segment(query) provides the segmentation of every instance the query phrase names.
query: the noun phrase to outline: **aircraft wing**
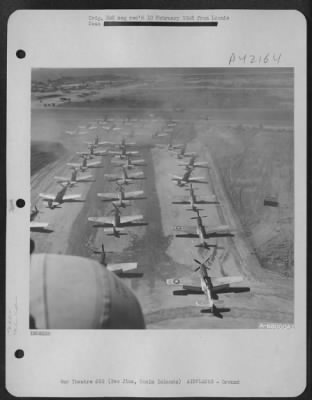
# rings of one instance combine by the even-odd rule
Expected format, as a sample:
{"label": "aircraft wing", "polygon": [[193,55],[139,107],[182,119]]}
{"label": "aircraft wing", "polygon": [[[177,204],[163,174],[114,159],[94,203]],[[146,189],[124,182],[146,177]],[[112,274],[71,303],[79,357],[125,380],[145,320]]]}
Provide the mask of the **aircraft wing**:
{"label": "aircraft wing", "polygon": [[94,177],[91,175],[86,175],[84,176],[83,176],[76,178],[77,182],[78,182],[91,179],[92,178]]}
{"label": "aircraft wing", "polygon": [[120,155],[122,154],[121,151],[119,151],[109,150],[108,152],[109,154]]}
{"label": "aircraft wing", "polygon": [[181,197],[177,197],[173,199],[172,204],[190,204],[190,200],[189,196],[179,196]]}
{"label": "aircraft wing", "polygon": [[208,168],[209,164],[206,162],[195,162],[194,165],[196,167]]}
{"label": "aircraft wing", "polygon": [[119,199],[118,195],[115,193],[97,193],[98,198],[99,197],[104,201],[115,201]]}
{"label": "aircraft wing", "polygon": [[54,201],[56,196],[53,194],[47,194],[41,193],[40,192],[39,197],[45,200],[52,200]]}
{"label": "aircraft wing", "polygon": [[81,197],[81,194],[70,194],[72,195],[67,195],[63,196],[63,201],[73,200],[77,199]]}
{"label": "aircraft wing", "polygon": [[94,166],[102,164],[101,163],[101,161],[92,161],[87,163],[87,167],[91,167]]}
{"label": "aircraft wing", "polygon": [[101,224],[105,226],[112,226],[113,224],[113,218],[111,217],[88,217],[88,221],[93,222],[99,224]]}
{"label": "aircraft wing", "polygon": [[197,230],[195,226],[175,226],[174,229],[177,233],[176,232],[176,237],[194,238],[198,238],[198,235]]}
{"label": "aircraft wing", "polygon": [[234,283],[238,283],[242,281],[243,281],[243,277],[239,276],[226,276],[224,277],[216,278],[212,278],[212,283],[214,287],[214,288],[218,288],[218,286],[228,285]]}
{"label": "aircraft wing", "polygon": [[121,216],[120,218],[120,222],[121,224],[125,224],[141,220],[143,219],[143,215],[134,215],[132,216]]}
{"label": "aircraft wing", "polygon": [[189,182],[200,183],[208,183],[208,182],[205,177],[190,177],[189,180]]}
{"label": "aircraft wing", "polygon": [[125,198],[126,200],[130,200],[135,199],[143,195],[144,195],[144,191],[134,191],[130,192],[126,192],[125,194]]}
{"label": "aircraft wing", "polygon": [[117,264],[109,264],[107,265],[107,269],[112,272],[125,272],[137,269],[137,263],[121,263]]}
{"label": "aircraft wing", "polygon": [[145,160],[143,159],[139,160],[133,160],[132,163],[134,165],[143,165],[145,162]]}
{"label": "aircraft wing", "polygon": [[77,163],[76,163],[68,163],[65,165],[73,167],[78,167],[76,168],[81,167],[81,164]]}
{"label": "aircraft wing", "polygon": [[172,178],[172,180],[182,180],[183,178],[183,177],[175,175],[170,175]]}
{"label": "aircraft wing", "polygon": [[50,223],[42,222],[31,221],[30,224],[30,229],[42,228],[46,228],[49,224]]}
{"label": "aircraft wing", "polygon": [[129,175],[129,179],[133,178],[137,178],[144,177],[144,173],[142,172],[139,172],[135,173],[131,173],[133,174]]}
{"label": "aircraft wing", "polygon": [[58,176],[54,176],[54,179],[60,182],[66,182],[71,180],[70,177],[64,177]]}
{"label": "aircraft wing", "polygon": [[216,196],[211,195],[213,196],[196,196],[196,204],[205,204],[214,203],[218,203],[216,197]]}
{"label": "aircraft wing", "polygon": [[126,154],[129,155],[134,155],[139,154],[139,151],[126,151]]}
{"label": "aircraft wing", "polygon": [[77,155],[90,155],[90,152],[76,152]]}
{"label": "aircraft wing", "polygon": [[107,154],[107,150],[97,150],[93,153],[95,153],[95,155],[103,155]]}
{"label": "aircraft wing", "polygon": [[232,232],[233,230],[227,225],[218,225],[220,226],[212,227],[205,226],[205,238],[210,238],[208,237],[214,234],[228,234]]}
{"label": "aircraft wing", "polygon": [[182,279],[173,278],[175,279],[167,279],[166,281],[167,285],[171,286],[175,286],[185,290],[194,291],[199,292],[197,293],[202,293],[202,290],[201,285],[194,285],[189,279],[185,279],[181,278]]}

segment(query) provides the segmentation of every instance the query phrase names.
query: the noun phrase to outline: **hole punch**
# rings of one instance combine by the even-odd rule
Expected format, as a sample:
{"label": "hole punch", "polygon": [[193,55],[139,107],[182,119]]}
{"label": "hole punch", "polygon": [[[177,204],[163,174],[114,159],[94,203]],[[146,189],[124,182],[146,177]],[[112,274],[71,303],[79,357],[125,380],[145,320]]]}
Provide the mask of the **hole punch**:
{"label": "hole punch", "polygon": [[20,198],[20,200],[19,198],[16,202],[17,207],[22,208],[25,206],[25,200]]}
{"label": "hole punch", "polygon": [[26,52],[24,50],[20,49],[16,51],[16,54],[17,58],[21,59],[25,58],[26,54]]}
{"label": "hole punch", "polygon": [[15,351],[15,357],[18,359],[20,359],[24,357],[24,351],[21,349],[19,349]]}

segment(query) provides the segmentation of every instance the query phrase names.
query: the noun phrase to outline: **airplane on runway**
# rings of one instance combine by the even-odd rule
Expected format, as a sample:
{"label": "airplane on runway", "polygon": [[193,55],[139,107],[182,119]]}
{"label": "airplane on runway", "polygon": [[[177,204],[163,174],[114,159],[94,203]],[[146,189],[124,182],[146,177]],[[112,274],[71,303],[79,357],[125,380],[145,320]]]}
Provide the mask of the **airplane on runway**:
{"label": "airplane on runway", "polygon": [[119,237],[120,234],[122,234],[123,228],[126,227],[146,225],[146,222],[136,222],[144,220],[142,215],[125,216],[121,216],[119,207],[112,203],[114,208],[114,213],[113,217],[88,217],[88,221],[95,223],[94,227],[104,227],[104,233]]}
{"label": "airplane on runway", "polygon": [[85,156],[89,158],[93,158],[95,156],[103,156],[108,154],[107,151],[108,150],[97,150],[95,145],[92,144],[88,146],[88,151],[78,152],[75,153],[80,156]]}
{"label": "airplane on runway", "polygon": [[180,159],[186,157],[190,157],[198,155],[194,152],[186,152],[186,144],[184,144],[180,149],[178,152],[173,152],[175,153],[177,158]]}
{"label": "airplane on runway", "polygon": [[194,192],[197,189],[193,187],[191,183],[189,187],[190,188],[184,189],[190,192],[189,196],[180,196],[176,198],[172,201],[172,204],[185,204],[190,205],[190,208],[186,208],[186,210],[190,211],[194,211],[201,210],[196,206],[199,204],[219,204],[219,203],[216,199],[216,195],[206,196],[196,196]]}
{"label": "airplane on runway", "polygon": [[66,183],[61,183],[59,184],[63,187],[62,188],[57,194],[48,194],[40,193],[39,196],[41,198],[48,203],[48,208],[53,209],[59,205],[65,202],[73,202],[80,201],[81,194],[78,194],[66,195],[67,188],[68,189],[71,185],[70,181]]}
{"label": "airplane on runway", "polygon": [[191,217],[191,219],[196,219],[196,226],[176,226],[175,229],[176,231],[183,232],[175,235],[176,237],[187,238],[200,238],[200,244],[194,246],[197,247],[210,249],[211,245],[204,240],[206,239],[222,237],[234,237],[233,230],[227,225],[221,225],[214,227],[203,226],[202,218],[206,217],[208,216],[200,216],[198,209],[196,217]]}
{"label": "airplane on runway", "polygon": [[187,166],[183,176],[171,175],[172,176],[172,180],[175,181],[178,186],[184,186],[188,184],[189,183],[208,183],[208,181],[204,179],[206,178],[204,177],[191,177],[191,176],[193,169],[193,168]]}
{"label": "airplane on runway", "polygon": [[[212,278],[208,275],[208,271],[210,268],[206,265],[207,259],[205,261],[201,262],[195,259],[194,260],[199,266],[195,268],[194,272],[199,270],[200,274],[200,285],[195,285],[188,280],[180,279],[169,279],[165,282],[170,286],[175,286],[181,288],[182,292],[186,292],[200,294],[205,294],[207,301],[205,302],[196,302],[196,306],[205,307],[208,312],[217,317],[222,318],[221,310],[217,308],[218,293],[221,293],[229,289],[231,284],[240,282],[244,279],[240,276],[229,276],[217,278]],[[175,294],[180,294],[178,290],[172,293]]]}
{"label": "airplane on runway", "polygon": [[35,206],[33,210],[31,210],[30,219],[30,230],[33,231],[45,231],[49,224],[50,223],[44,222],[39,222],[33,221],[40,212],[36,206]]}
{"label": "airplane on runway", "polygon": [[100,142],[98,135],[94,138],[94,141],[92,142],[84,142],[89,146],[93,146],[95,147],[104,145],[106,145],[104,144],[108,142],[102,141]]}
{"label": "airplane on runway", "polygon": [[115,181],[119,183],[119,184],[123,184],[127,185],[130,184],[135,183],[136,180],[140,180],[145,179],[144,173],[142,171],[128,175],[126,167],[122,166],[122,176],[120,176],[113,174],[104,174],[104,176],[108,178],[109,181]]}
{"label": "airplane on runway", "polygon": [[101,166],[101,161],[88,161],[88,157],[82,155],[83,159],[81,163],[67,163],[66,165],[70,166],[71,167],[78,168],[82,171],[84,171],[89,168],[95,168]]}
{"label": "airplane on runway", "polygon": [[186,166],[196,168],[209,168],[209,166],[207,162],[196,162],[197,155],[192,155],[188,162],[184,162],[182,161],[177,165],[182,166]]}
{"label": "airplane on runway", "polygon": [[130,205],[130,200],[133,200],[146,199],[146,197],[143,197],[144,193],[143,191],[139,191],[125,192],[125,191],[122,185],[118,184],[119,193],[97,193],[97,196],[103,200],[101,201],[112,201],[115,205],[119,207],[123,207],[123,208],[129,205]]}
{"label": "airplane on runway", "polygon": [[101,245],[101,250],[99,250],[90,246],[88,246],[93,252],[95,254],[100,254],[100,263],[106,268],[110,271],[121,277],[125,275],[128,272],[137,269],[138,263],[135,262],[131,263],[108,264],[106,258],[107,253],[104,248],[104,244]]}
{"label": "airplane on runway", "polygon": [[127,160],[112,160],[111,162],[114,164],[125,167],[125,168],[130,169],[136,168],[138,166],[145,166],[146,164],[144,159],[136,160],[131,159],[128,155],[126,159]]}
{"label": "airplane on runway", "polygon": [[77,177],[79,168],[75,167],[71,167],[73,170],[71,176],[72,177],[67,177],[55,176],[54,179],[58,181],[56,182],[70,182],[72,185],[76,183],[83,182],[89,182],[92,180],[93,176],[91,175],[86,175],[79,177],[78,176]]}

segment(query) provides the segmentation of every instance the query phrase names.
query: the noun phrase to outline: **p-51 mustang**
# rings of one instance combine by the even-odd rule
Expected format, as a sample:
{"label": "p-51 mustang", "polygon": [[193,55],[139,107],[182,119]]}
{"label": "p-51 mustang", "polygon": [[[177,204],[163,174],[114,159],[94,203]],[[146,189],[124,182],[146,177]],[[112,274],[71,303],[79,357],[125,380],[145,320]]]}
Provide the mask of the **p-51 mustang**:
{"label": "p-51 mustang", "polygon": [[[222,314],[220,312],[217,307],[218,293],[221,293],[230,288],[231,284],[240,282],[244,279],[239,276],[229,276],[217,278],[212,278],[208,275],[208,271],[209,267],[205,265],[207,261],[206,259],[203,263],[195,259],[193,260],[199,265],[194,271],[200,271],[200,285],[194,285],[190,280],[184,279],[169,279],[166,281],[168,286],[173,286],[178,287],[184,291],[191,293],[200,294],[206,294],[207,302],[196,302],[196,306],[205,307],[207,311],[212,313],[215,316],[222,318]],[[177,290],[172,294],[180,294]]]}
{"label": "p-51 mustang", "polygon": [[172,201],[172,204],[183,204],[190,205],[190,208],[186,208],[186,210],[191,211],[195,211],[200,210],[197,206],[197,205],[204,204],[219,204],[219,203],[216,199],[216,195],[206,196],[196,196],[194,192],[196,189],[193,188],[192,184],[190,184],[190,187],[184,190],[190,191],[190,192],[189,196],[180,196],[176,198]]}
{"label": "p-51 mustang", "polygon": [[103,201],[111,201],[118,207],[123,207],[123,208],[129,205],[130,205],[130,200],[134,200],[145,199],[143,191],[139,191],[125,192],[124,187],[123,189],[122,185],[118,184],[119,193],[97,193],[97,196]]}
{"label": "p-51 mustang", "polygon": [[119,184],[123,184],[127,185],[135,182],[136,180],[140,180],[145,179],[144,174],[142,171],[128,175],[126,168],[123,165],[122,170],[122,175],[108,174],[104,174],[104,176],[108,178],[109,181],[115,181]]}
{"label": "p-51 mustang", "polygon": [[146,164],[144,159],[136,160],[131,159],[128,155],[126,160],[112,160],[111,162],[116,165],[125,167],[127,169],[131,169],[135,168],[139,166],[145,166]]}
{"label": "p-51 mustang", "polygon": [[173,182],[174,180],[178,186],[184,186],[188,184],[189,183],[208,183],[208,182],[205,177],[191,177],[192,171],[193,173],[193,168],[189,167],[186,167],[186,170],[182,176],[174,175],[171,174]]}
{"label": "p-51 mustang", "polygon": [[112,202],[114,208],[113,213],[115,214],[111,217],[88,217],[88,221],[95,223],[94,227],[104,227],[104,233],[106,233],[114,236],[119,237],[124,227],[133,227],[135,226],[148,225],[144,222],[136,222],[144,220],[142,215],[125,216],[121,216],[120,209]]}
{"label": "p-51 mustang", "polygon": [[196,162],[197,155],[192,155],[188,162],[181,161],[178,165],[181,166],[186,166],[194,168],[209,168],[209,166],[207,162]]}
{"label": "p-51 mustang", "polygon": [[[138,263],[134,262],[130,263],[128,263],[108,264],[106,258],[106,253],[104,248],[104,244],[101,245],[101,250],[96,249],[89,246],[88,247],[92,250],[94,254],[100,254],[100,263],[106,268],[110,271],[121,277],[125,277],[126,275],[128,278],[128,272],[137,269]],[[140,276],[142,275],[141,273]]]}
{"label": "p-51 mustang", "polygon": [[86,175],[79,177],[77,176],[79,168],[75,167],[72,167],[73,171],[72,172],[71,177],[67,177],[55,176],[54,179],[58,181],[56,182],[64,182],[64,183],[68,182],[72,184],[72,185],[76,183],[83,182],[89,182],[92,180],[93,176],[91,175]]}
{"label": "p-51 mustang", "polygon": [[173,152],[175,153],[177,158],[180,159],[186,157],[190,157],[198,155],[194,152],[186,152],[186,144],[184,144],[180,149],[178,152]]}
{"label": "p-51 mustang", "polygon": [[108,143],[104,141],[99,141],[99,137],[97,136],[96,136],[93,142],[84,142],[89,146],[93,146],[95,147],[105,145],[105,143]]}
{"label": "p-51 mustang", "polygon": [[47,194],[41,193],[40,192],[39,197],[43,199],[43,201],[47,202],[49,209],[53,209],[63,203],[68,202],[80,202],[81,194],[76,194],[66,195],[67,188],[68,189],[71,185],[70,181],[66,183],[61,183],[59,184],[63,187],[60,191],[55,194]]}
{"label": "p-51 mustang", "polygon": [[194,247],[197,247],[209,249],[211,246],[205,241],[206,239],[222,237],[230,237],[234,236],[233,231],[228,225],[221,225],[214,227],[203,226],[202,218],[207,216],[200,216],[198,209],[196,217],[191,217],[191,219],[196,219],[196,226],[176,226],[175,230],[179,232],[174,236],[182,238],[199,238],[201,243]]}
{"label": "p-51 mustang", "polygon": [[88,161],[87,157],[83,156],[83,159],[81,163],[67,163],[67,165],[71,167],[78,168],[82,171],[84,171],[89,168],[95,168],[101,166],[101,161]]}

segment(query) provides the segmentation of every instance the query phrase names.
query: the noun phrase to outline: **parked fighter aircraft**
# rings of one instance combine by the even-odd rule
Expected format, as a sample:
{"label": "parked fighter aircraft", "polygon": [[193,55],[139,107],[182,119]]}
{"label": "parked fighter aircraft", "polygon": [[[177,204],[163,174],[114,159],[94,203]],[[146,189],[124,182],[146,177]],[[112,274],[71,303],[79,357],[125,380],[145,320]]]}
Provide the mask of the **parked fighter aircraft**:
{"label": "parked fighter aircraft", "polygon": [[54,194],[48,194],[40,193],[39,196],[41,198],[48,203],[48,207],[52,209],[65,202],[71,202],[82,201],[81,199],[80,201],[81,194],[79,194],[65,195],[67,189],[71,186],[71,182],[66,182],[68,183],[61,183],[59,184],[63,187],[62,188],[58,193]]}
{"label": "parked fighter aircraft", "polygon": [[178,186],[184,186],[189,183],[208,183],[208,181],[204,179],[206,178],[204,177],[191,177],[191,176],[193,169],[193,168],[187,166],[183,176],[171,175],[172,176],[172,180],[176,182]]}
{"label": "parked fighter aircraft", "polygon": [[144,159],[136,160],[131,159],[128,155],[126,159],[127,160],[112,160],[111,162],[114,164],[125,167],[125,168],[130,169],[136,168],[138,166],[145,166],[146,164]]}
{"label": "parked fighter aircraft", "polygon": [[195,168],[209,168],[209,166],[207,162],[196,162],[197,155],[196,154],[192,156],[191,157],[188,162],[184,162],[182,161],[177,165],[182,166],[187,166]]}
{"label": "parked fighter aircraft", "polygon": [[93,146],[95,147],[105,145],[106,142],[104,141],[100,141],[98,135],[95,136],[97,137],[95,137],[93,142],[84,142],[89,146]]}
{"label": "parked fighter aircraft", "polygon": [[49,223],[45,222],[41,222],[33,221],[40,212],[36,206],[35,206],[33,210],[31,210],[30,219],[30,230],[33,231],[46,231],[47,226],[48,228]]}
{"label": "parked fighter aircraft", "polygon": [[189,196],[180,196],[176,198],[172,201],[172,204],[185,204],[190,205],[190,208],[186,208],[186,210],[190,211],[194,211],[201,210],[196,206],[199,204],[219,204],[219,203],[216,199],[216,195],[204,196],[196,196],[194,192],[197,188],[193,188],[192,184],[190,184],[190,187],[184,190],[190,191],[190,192]]}
{"label": "parked fighter aircraft", "polygon": [[93,144],[88,146],[88,151],[78,152],[75,153],[79,155],[80,156],[85,156],[89,158],[93,158],[95,156],[102,156],[107,155],[107,150],[97,150],[95,144],[94,146]]}
{"label": "parked fighter aircraft", "polygon": [[202,218],[207,216],[200,216],[198,209],[196,217],[191,217],[191,219],[196,219],[196,226],[176,226],[175,229],[176,231],[183,232],[175,235],[176,237],[187,238],[199,238],[201,243],[194,247],[199,247],[209,249],[211,246],[204,240],[216,237],[230,237],[234,236],[233,231],[228,225],[221,225],[214,227],[203,226]]}
{"label": "parked fighter aircraft", "polygon": [[145,179],[144,174],[142,171],[128,175],[126,167],[122,166],[122,176],[114,174],[104,174],[104,176],[108,178],[109,181],[115,181],[119,183],[120,184],[128,184],[135,183],[136,180],[140,180]]}
{"label": "parked fighter aircraft", "polygon": [[79,177],[77,177],[78,172],[79,168],[75,167],[71,167],[73,170],[71,176],[72,177],[66,177],[56,176],[53,178],[57,180],[57,182],[70,182],[72,186],[73,185],[76,183],[83,182],[87,182],[94,181],[93,176],[91,175],[86,175]]}
{"label": "parked fighter aircraft", "polygon": [[[208,271],[209,267],[206,266],[207,259],[203,263],[195,259],[194,260],[199,266],[194,270],[200,272],[200,285],[194,285],[190,280],[180,279],[169,279],[166,281],[169,286],[177,286],[183,290],[190,293],[205,294],[207,298],[207,302],[196,302],[196,305],[200,307],[207,307],[206,311],[211,312],[215,316],[222,318],[221,310],[217,308],[218,293],[224,292],[225,290],[229,289],[231,284],[240,282],[244,279],[239,276],[229,276],[217,278],[212,278],[208,275]],[[172,293],[175,294],[181,294],[177,291]]]}
{"label": "parked fighter aircraft", "polygon": [[119,207],[123,207],[123,208],[129,205],[130,205],[130,200],[146,199],[145,198],[147,197],[143,197],[144,193],[143,191],[139,191],[125,192],[125,191],[122,185],[118,184],[119,193],[97,193],[97,196],[103,200],[101,201],[112,201],[115,205]]}
{"label": "parked fighter aircraft", "polygon": [[88,161],[88,157],[82,155],[83,159],[81,163],[67,163],[67,165],[71,167],[78,168],[82,171],[84,171],[89,168],[95,168],[101,166],[101,161]]}
{"label": "parked fighter aircraft", "polygon": [[184,144],[181,149],[177,152],[175,152],[177,158],[180,159],[185,157],[189,157],[196,156],[196,153],[194,152],[186,152],[186,144]]}
{"label": "parked fighter aircraft", "polygon": [[146,225],[146,222],[136,222],[142,220],[144,216],[140,215],[126,216],[121,216],[120,209],[112,202],[114,209],[114,213],[113,217],[89,217],[88,220],[95,223],[94,227],[104,227],[104,232],[115,236],[120,237],[118,235],[123,231],[123,227],[126,227]]}
{"label": "parked fighter aircraft", "polygon": [[[107,264],[106,257],[107,253],[106,253],[104,248],[104,244],[102,244],[100,250],[90,247],[92,246],[88,246],[93,252],[95,254],[100,254],[100,263],[106,268],[110,271],[113,272],[120,277],[129,277],[127,273],[128,272],[137,269],[138,263],[135,262],[129,263]],[[141,277],[144,274],[140,274]]]}

